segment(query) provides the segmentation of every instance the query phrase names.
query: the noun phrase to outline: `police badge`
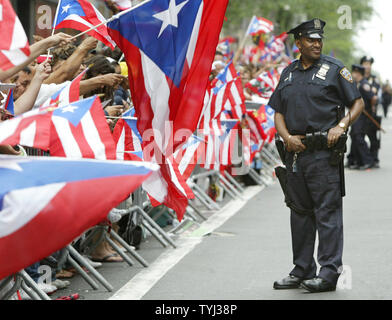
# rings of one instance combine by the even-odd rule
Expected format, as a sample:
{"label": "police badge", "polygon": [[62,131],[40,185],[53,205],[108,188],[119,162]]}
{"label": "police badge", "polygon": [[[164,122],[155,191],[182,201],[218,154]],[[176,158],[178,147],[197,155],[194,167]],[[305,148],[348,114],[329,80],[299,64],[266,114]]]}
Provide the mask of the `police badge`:
{"label": "police badge", "polygon": [[317,29],[321,29],[321,21],[319,19],[315,19],[314,22],[314,28]]}

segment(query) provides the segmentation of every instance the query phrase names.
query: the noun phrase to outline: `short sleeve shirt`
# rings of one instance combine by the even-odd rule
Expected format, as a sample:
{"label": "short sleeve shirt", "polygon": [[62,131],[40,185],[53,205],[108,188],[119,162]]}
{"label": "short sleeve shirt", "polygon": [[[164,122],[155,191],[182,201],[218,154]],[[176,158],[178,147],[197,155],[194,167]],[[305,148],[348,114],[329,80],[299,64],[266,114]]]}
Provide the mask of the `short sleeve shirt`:
{"label": "short sleeve shirt", "polygon": [[367,112],[371,112],[371,101],[372,99],[375,95],[374,90],[373,92],[372,87],[365,78],[363,79],[362,79],[358,85],[359,91],[364,101],[365,105],[365,109]]}
{"label": "short sleeve shirt", "polygon": [[351,107],[355,100],[362,97],[348,69],[338,60],[328,56],[322,55],[319,60],[309,68],[305,70],[299,60],[296,60],[282,72],[279,84],[270,99],[269,104],[275,111],[284,115],[285,122],[290,134],[305,134],[311,132],[322,131],[326,131],[337,125],[338,121],[337,112],[338,108]]}

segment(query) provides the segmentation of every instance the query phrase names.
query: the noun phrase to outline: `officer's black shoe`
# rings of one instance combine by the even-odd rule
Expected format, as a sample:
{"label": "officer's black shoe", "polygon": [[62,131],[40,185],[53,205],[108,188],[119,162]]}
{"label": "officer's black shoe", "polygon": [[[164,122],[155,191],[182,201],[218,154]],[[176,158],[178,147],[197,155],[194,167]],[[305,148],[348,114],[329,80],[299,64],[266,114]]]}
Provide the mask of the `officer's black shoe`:
{"label": "officer's black shoe", "polygon": [[303,279],[301,278],[296,277],[292,275],[289,275],[289,276],[281,280],[277,281],[274,282],[273,287],[275,289],[298,289]]}
{"label": "officer's black shoe", "polygon": [[373,168],[377,168],[376,169],[380,168],[379,162],[375,162],[373,166]]}
{"label": "officer's black shoe", "polygon": [[329,282],[323,279],[316,277],[317,278],[302,281],[300,287],[312,293],[327,292],[336,290],[336,286]]}

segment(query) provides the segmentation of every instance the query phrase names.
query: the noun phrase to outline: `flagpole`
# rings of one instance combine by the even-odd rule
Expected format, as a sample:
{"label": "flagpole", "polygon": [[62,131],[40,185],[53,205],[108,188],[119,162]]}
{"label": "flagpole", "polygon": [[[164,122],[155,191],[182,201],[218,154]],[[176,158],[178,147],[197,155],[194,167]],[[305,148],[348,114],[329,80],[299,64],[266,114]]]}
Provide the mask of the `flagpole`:
{"label": "flagpole", "polygon": [[151,1],[152,0],[146,0],[137,5],[121,12],[113,16],[109,19],[83,32],[78,34],[71,38],[69,39],[71,40],[75,39],[87,33],[96,29],[101,26],[110,22],[135,9]]}
{"label": "flagpole", "polygon": [[236,64],[245,45],[246,40],[250,30],[252,22],[256,16],[254,15],[251,19],[244,37],[233,59],[233,64]]}
{"label": "flagpole", "polygon": [[[51,36],[53,36],[55,31],[55,27],[57,22],[59,9],[60,7],[61,0],[59,0],[57,5],[54,21],[54,25],[53,23],[52,29]],[[52,48],[49,48],[47,53],[47,57],[45,61],[46,62],[49,58],[50,53]]]}

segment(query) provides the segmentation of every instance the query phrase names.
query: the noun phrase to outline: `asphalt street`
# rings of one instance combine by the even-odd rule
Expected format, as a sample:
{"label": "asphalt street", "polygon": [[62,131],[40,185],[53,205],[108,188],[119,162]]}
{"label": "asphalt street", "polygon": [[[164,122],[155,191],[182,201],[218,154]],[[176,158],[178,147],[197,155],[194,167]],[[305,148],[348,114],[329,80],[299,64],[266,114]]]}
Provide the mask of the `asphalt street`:
{"label": "asphalt street", "polygon": [[[177,249],[163,248],[153,237],[143,243],[139,252],[151,265],[146,269],[137,264],[131,267],[124,263],[107,263],[99,270],[114,287],[115,291],[93,290],[79,277],[74,278],[69,289],[58,291],[56,295],[64,295],[73,292],[79,292],[87,299],[205,300],[307,300],[392,299],[392,212],[391,207],[392,161],[392,119],[384,120],[383,125],[387,133],[382,135],[381,168],[366,171],[346,170],[346,183],[347,195],[344,200],[344,252],[343,256],[344,272],[340,278],[336,292],[309,294],[302,289],[288,290],[276,290],[272,288],[273,282],[286,276],[293,267],[292,261],[289,213],[283,202],[283,196],[277,182],[264,189],[254,187],[247,190],[250,200],[239,202],[232,201],[225,206],[226,213],[220,213],[223,220],[191,228],[176,239]],[[207,213],[212,221],[216,213]]]}

